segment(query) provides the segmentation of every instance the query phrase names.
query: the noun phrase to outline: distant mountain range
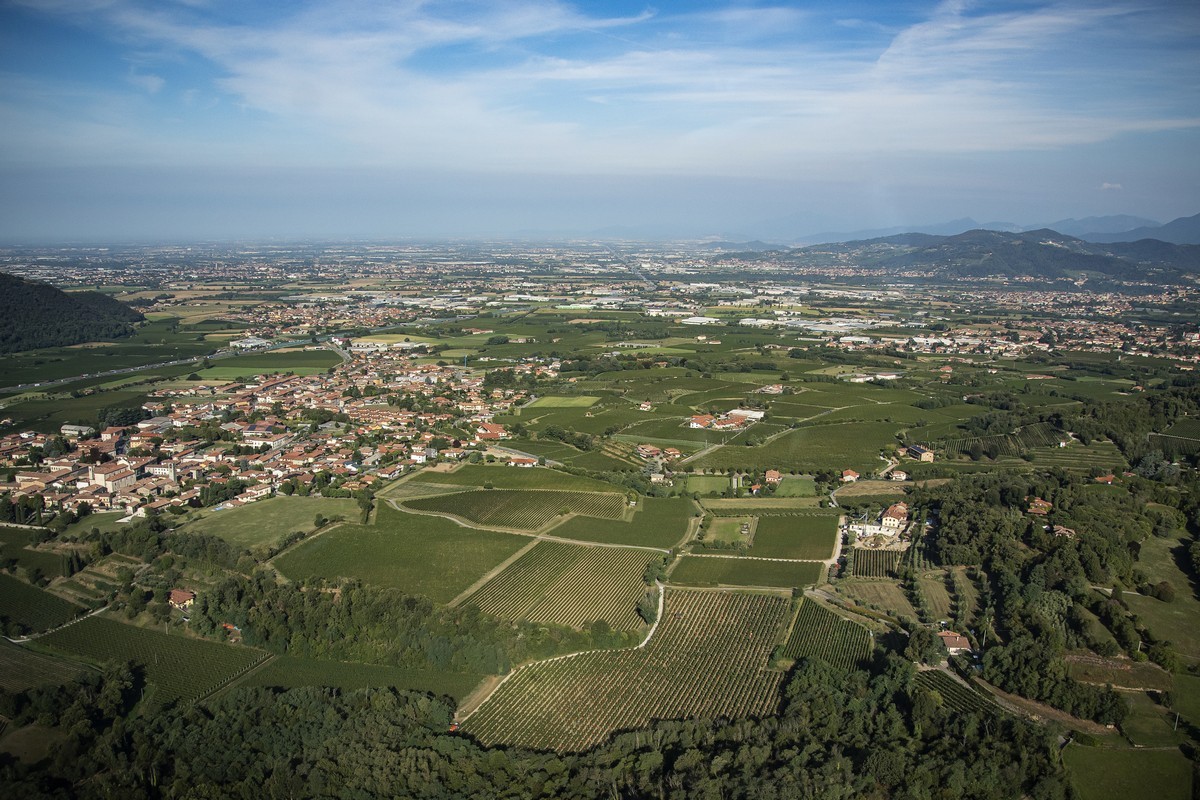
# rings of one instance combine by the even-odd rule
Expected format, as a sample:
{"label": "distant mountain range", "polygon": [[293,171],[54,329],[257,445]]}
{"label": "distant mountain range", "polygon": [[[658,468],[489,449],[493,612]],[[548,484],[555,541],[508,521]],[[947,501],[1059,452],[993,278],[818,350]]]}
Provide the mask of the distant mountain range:
{"label": "distant mountain range", "polygon": [[[775,251],[774,258],[793,259],[798,266],[815,267],[843,264],[890,274],[936,278],[1027,277],[1052,280],[1087,274],[1098,277],[1171,283],[1200,273],[1200,246],[1151,240],[1114,243],[1092,243],[1048,229],[1012,232],[979,229],[950,236],[908,233],[857,241],[829,243]],[[746,250],[747,258],[759,258],[759,252]]]}
{"label": "distant mountain range", "polygon": [[133,331],[133,323],[144,319],[143,315],[111,297],[97,292],[66,292],[47,284],[0,272],[0,353],[47,347],[63,346],[92,341],[113,339],[130,335]]}

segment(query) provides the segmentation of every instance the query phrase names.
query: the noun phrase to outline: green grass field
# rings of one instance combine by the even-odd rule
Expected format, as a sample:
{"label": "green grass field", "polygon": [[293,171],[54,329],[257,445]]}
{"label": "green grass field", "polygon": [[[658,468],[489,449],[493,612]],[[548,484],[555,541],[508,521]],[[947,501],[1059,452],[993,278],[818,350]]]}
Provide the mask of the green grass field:
{"label": "green grass field", "polygon": [[386,504],[380,504],[375,522],[370,525],[344,525],[303,542],[274,561],[275,566],[285,575],[293,579],[316,576],[328,579],[357,578],[369,584],[394,587],[409,593],[425,595],[438,602],[448,602],[528,542],[526,537],[467,528],[445,518],[401,512]]}
{"label": "green grass field", "polygon": [[1179,569],[1175,560],[1176,551],[1186,548],[1190,542],[1186,539],[1152,537],[1143,542],[1138,564],[1152,583],[1167,581],[1177,588],[1175,599],[1168,603],[1145,595],[1126,593],[1124,598],[1129,607],[1156,636],[1171,641],[1188,663],[1200,662],[1200,602],[1191,591],[1188,576]]}
{"label": "green grass field", "polygon": [[555,408],[588,408],[596,404],[601,399],[595,396],[581,395],[579,396],[551,396],[541,397],[529,404],[526,408],[532,409]]}
{"label": "green grass field", "polygon": [[672,584],[692,586],[753,586],[787,588],[811,586],[821,582],[826,574],[824,565],[814,562],[787,562],[765,561],[734,557],[729,558],[692,556],[684,555],[671,573],[670,580]]}
{"label": "green grass field", "polygon": [[1134,798],[1153,798],[1157,800],[1189,800],[1192,796],[1192,773],[1190,761],[1178,750],[1144,750],[1095,748],[1072,745],[1063,752],[1063,759],[1070,772],[1072,783],[1083,800],[1130,800]]}
{"label": "green grass field", "polygon": [[839,593],[870,608],[901,619],[917,620],[918,616],[903,590],[897,582],[889,580],[878,580],[848,579],[837,582],[837,588]]}
{"label": "green grass field", "polygon": [[731,487],[731,479],[727,476],[715,476],[692,475],[685,478],[683,489],[690,493],[699,493],[703,495],[711,493],[720,494]]}
{"label": "green grass field", "polygon": [[9,619],[25,630],[37,632],[46,630],[65,623],[84,610],[80,607],[55,595],[5,574],[0,574],[0,616]]}
{"label": "green grass field", "polygon": [[774,494],[775,497],[813,497],[817,495],[816,485],[812,477],[805,476],[785,476],[778,486]]}
{"label": "green grass field", "polygon": [[150,700],[159,705],[190,702],[214,690],[266,657],[263,651],[189,638],[182,633],[166,634],[158,631],[133,627],[101,616],[86,619],[43,637],[38,644],[98,663],[110,661],[130,661],[143,670],[147,681],[154,688]]}
{"label": "green grass field", "polygon": [[482,679],[483,675],[405,669],[393,666],[316,660],[287,656],[276,656],[259,669],[252,671],[233,685],[290,688],[306,686],[326,686],[349,690],[377,687],[393,687],[449,696],[459,701],[474,689]]}
{"label": "green grass field", "polygon": [[297,531],[309,532],[315,529],[315,521],[318,514],[330,520],[339,517],[353,521],[360,519],[356,500],[339,498],[276,496],[237,508],[218,511],[208,509],[203,517],[186,524],[180,531],[190,533],[203,533],[219,537],[236,546],[249,549],[273,544],[288,534]]}
{"label": "green grass field", "polygon": [[800,559],[805,560],[824,560],[832,557],[838,534],[836,516],[799,515],[795,516],[769,516],[759,518],[749,555],[762,558]]}
{"label": "green grass field", "polygon": [[662,498],[645,497],[638,499],[633,518],[627,521],[581,516],[576,516],[551,529],[550,535],[580,541],[668,548],[677,544],[687,532],[689,522],[693,514],[694,504],[686,498]]}

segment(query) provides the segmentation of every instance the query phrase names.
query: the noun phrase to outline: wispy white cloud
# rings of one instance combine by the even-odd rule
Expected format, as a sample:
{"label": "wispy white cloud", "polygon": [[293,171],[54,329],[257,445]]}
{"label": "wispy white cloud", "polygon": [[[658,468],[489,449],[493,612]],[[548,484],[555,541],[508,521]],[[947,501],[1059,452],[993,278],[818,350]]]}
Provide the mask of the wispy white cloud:
{"label": "wispy white cloud", "polygon": [[1119,191],[1124,189],[1123,185],[1119,183],[1103,182],[1100,186],[1100,191]]}
{"label": "wispy white cloud", "polygon": [[[827,40],[828,31],[852,23],[835,19],[820,31],[813,11],[786,6],[757,8],[740,5],[667,19],[647,12],[630,17],[599,17],[557,0],[431,4],[419,1],[322,3],[269,22],[228,22],[206,13],[201,2],[168,5],[137,0],[92,0],[84,13],[129,48],[183,51],[208,61],[217,74],[207,89],[224,93],[232,106],[265,115],[327,159],[363,164],[592,171],[696,171],[767,175],[858,155],[1009,152],[1098,142],[1130,133],[1181,129],[1200,125],[1178,97],[1158,102],[1145,94],[1135,107],[1107,101],[1095,88],[1081,101],[1070,54],[1119,26],[1130,49],[1108,69],[1125,81],[1147,80],[1155,70],[1152,50],[1139,45],[1138,31],[1162,25],[1161,15],[1117,3],[1055,3],[997,11],[958,0],[945,1],[926,18],[906,25],[863,23],[873,44],[856,37],[854,44]],[[130,71],[127,81],[145,92],[165,95],[163,79],[148,71]],[[56,8],[73,16],[81,14],[79,3],[62,0]],[[264,142],[245,143],[262,153]]]}

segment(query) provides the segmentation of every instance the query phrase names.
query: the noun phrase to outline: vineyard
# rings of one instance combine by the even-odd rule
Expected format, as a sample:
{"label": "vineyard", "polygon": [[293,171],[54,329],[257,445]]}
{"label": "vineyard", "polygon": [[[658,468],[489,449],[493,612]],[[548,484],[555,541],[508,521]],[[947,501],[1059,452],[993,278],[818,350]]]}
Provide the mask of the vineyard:
{"label": "vineyard", "polygon": [[873,641],[870,631],[810,599],[803,599],[792,631],[783,649],[783,655],[790,659],[819,658],[836,667],[849,669],[859,666],[869,659]]}
{"label": "vineyard", "polygon": [[621,519],[625,508],[624,496],[616,493],[582,492],[551,490],[521,490],[499,489],[469,491],[450,495],[406,500],[403,505],[413,510],[452,515],[480,525],[525,530],[540,529],[562,514],[571,513],[614,520]]}
{"label": "vineyard", "polygon": [[161,706],[174,702],[188,703],[208,694],[263,660],[266,654],[260,651],[188,638],[183,635],[170,635],[127,625],[96,615],[40,638],[40,643],[57,650],[98,662],[115,661],[120,662],[131,661],[144,669],[147,682],[154,686],[153,701]]}
{"label": "vineyard", "polygon": [[572,540],[666,548],[670,548],[680,541],[687,532],[695,507],[690,499],[682,497],[666,498],[644,497],[638,499],[634,515],[630,521],[581,516],[576,516],[566,520],[552,530],[554,536]]}
{"label": "vineyard", "polygon": [[515,672],[462,726],[486,745],[497,744],[563,751],[579,751],[598,744],[618,730],[645,726],[655,719],[760,716],[776,711],[782,674],[766,670],[767,660],[787,616],[789,602],[778,597],[669,590],[666,596],[664,617],[652,639],[641,649],[591,652],[533,665]]}
{"label": "vineyard", "polygon": [[646,591],[643,574],[649,561],[657,556],[649,551],[630,548],[592,547],[542,541],[466,599],[487,613],[506,619],[555,623],[581,628],[597,620],[604,620],[616,630],[636,629],[641,623],[635,607]]}
{"label": "vineyard", "polygon": [[43,631],[65,623],[84,610],[82,608],[59,597],[7,575],[0,574],[0,617],[9,619],[24,629],[34,631]]}
{"label": "vineyard", "polygon": [[809,586],[820,583],[826,571],[824,563],[810,561],[770,561],[739,557],[709,557],[683,555],[670,574],[670,581],[675,584],[697,586],[739,586],[793,588]]}
{"label": "vineyard", "polygon": [[1012,434],[1001,434],[966,437],[941,442],[938,448],[947,456],[967,454],[976,443],[986,451],[992,447],[998,456],[1019,456],[1033,447],[1056,447],[1063,439],[1063,435],[1048,423],[1040,422],[1026,426]]}
{"label": "vineyard", "polygon": [[874,550],[862,548],[856,548],[854,552],[852,573],[854,577],[877,578],[885,578],[896,577],[903,552],[894,550]]}
{"label": "vineyard", "polygon": [[967,686],[941,670],[925,670],[917,673],[915,679],[918,685],[935,692],[940,696],[947,707],[955,711],[966,712],[982,711],[996,714],[1000,710],[992,700],[980,692]]}
{"label": "vineyard", "polygon": [[805,560],[825,560],[832,557],[838,537],[836,516],[775,516],[761,517],[758,521],[750,554],[757,557]]}
{"label": "vineyard", "polygon": [[0,639],[0,689],[9,692],[17,692],[38,686],[67,683],[83,669],[77,664],[39,653],[32,652],[24,648]]}

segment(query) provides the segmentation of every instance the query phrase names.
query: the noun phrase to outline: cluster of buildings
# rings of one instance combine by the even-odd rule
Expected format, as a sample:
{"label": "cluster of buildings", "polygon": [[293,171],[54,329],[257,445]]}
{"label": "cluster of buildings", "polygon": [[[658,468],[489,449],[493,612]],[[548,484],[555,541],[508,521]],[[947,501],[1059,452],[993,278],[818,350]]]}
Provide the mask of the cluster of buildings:
{"label": "cluster of buildings", "polygon": [[[457,368],[415,363],[401,352],[366,353],[329,374],[264,376],[245,382],[194,385],[160,390],[142,407],[150,418],[96,432],[86,426],[64,425],[58,437],[28,431],[0,437],[0,465],[17,467],[12,496],[38,495],[46,508],[116,510],[143,515],[175,505],[198,505],[203,487],[237,482],[238,493],[223,493],[221,503],[238,506],[272,495],[283,484],[312,485],[318,476],[352,492],[434,459],[458,460],[508,438],[510,432],[492,419],[528,398],[522,389],[484,389],[482,378]],[[543,374],[553,372],[547,365],[521,365],[521,369]],[[533,460],[502,456],[513,461]]]}

